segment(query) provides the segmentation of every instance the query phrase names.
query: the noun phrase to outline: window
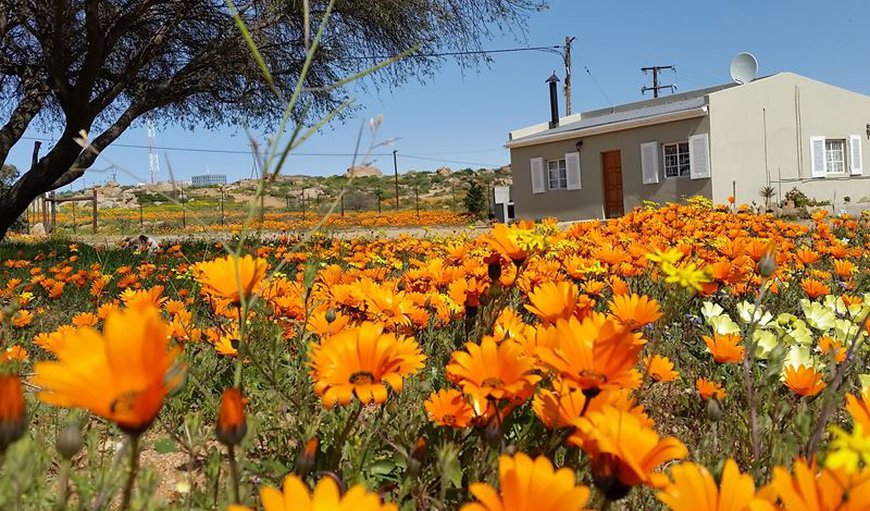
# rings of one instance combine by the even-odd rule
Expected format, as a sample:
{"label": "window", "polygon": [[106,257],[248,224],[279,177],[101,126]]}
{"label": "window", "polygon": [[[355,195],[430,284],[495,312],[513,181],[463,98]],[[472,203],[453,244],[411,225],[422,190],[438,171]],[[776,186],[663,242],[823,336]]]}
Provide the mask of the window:
{"label": "window", "polygon": [[831,174],[840,174],[846,172],[845,161],[845,140],[841,139],[825,139],[825,165],[826,173]]}
{"label": "window", "polygon": [[567,189],[567,170],[565,158],[560,160],[551,160],[547,162],[548,167],[549,187],[550,190],[559,189]]}
{"label": "window", "polygon": [[689,177],[691,173],[691,169],[689,151],[689,145],[688,141],[673,143],[663,144],[663,148],[665,177],[670,178]]}

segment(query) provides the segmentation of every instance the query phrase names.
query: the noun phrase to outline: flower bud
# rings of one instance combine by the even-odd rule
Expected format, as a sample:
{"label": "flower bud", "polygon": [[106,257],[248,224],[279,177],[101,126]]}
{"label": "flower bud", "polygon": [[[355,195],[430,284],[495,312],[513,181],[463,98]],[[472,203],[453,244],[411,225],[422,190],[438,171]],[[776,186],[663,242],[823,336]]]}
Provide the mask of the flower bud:
{"label": "flower bud", "polygon": [[26,425],[26,411],[22,385],[17,375],[6,374],[8,375],[0,375],[0,453],[5,452],[6,448],[23,436]]}
{"label": "flower bud", "polygon": [[78,424],[74,423],[70,423],[60,432],[56,439],[56,449],[63,459],[68,460],[72,459],[83,447],[84,441],[81,430]]}
{"label": "flower bud", "polygon": [[303,478],[312,471],[315,466],[319,447],[319,440],[315,435],[307,441],[297,460],[297,464],[296,471],[299,477]]}
{"label": "flower bud", "polygon": [[774,274],[777,268],[774,250],[770,249],[765,252],[760,259],[758,263],[758,272],[762,277],[767,278]]}
{"label": "flower bud", "polygon": [[222,395],[216,431],[217,439],[226,446],[234,446],[240,443],[247,431],[246,419],[244,409],[244,401],[240,389],[236,388],[226,388]]}
{"label": "flower bud", "polygon": [[328,308],[325,314],[325,319],[329,324],[333,323],[336,319],[336,311],[332,308]]}
{"label": "flower bud", "polygon": [[712,422],[717,422],[721,419],[722,415],[722,411],[721,406],[718,399],[712,397],[706,401],[705,411],[708,419]]}
{"label": "flower bud", "polygon": [[425,437],[420,437],[417,441],[408,461],[408,471],[410,475],[415,476],[419,473],[425,459],[427,444]]}

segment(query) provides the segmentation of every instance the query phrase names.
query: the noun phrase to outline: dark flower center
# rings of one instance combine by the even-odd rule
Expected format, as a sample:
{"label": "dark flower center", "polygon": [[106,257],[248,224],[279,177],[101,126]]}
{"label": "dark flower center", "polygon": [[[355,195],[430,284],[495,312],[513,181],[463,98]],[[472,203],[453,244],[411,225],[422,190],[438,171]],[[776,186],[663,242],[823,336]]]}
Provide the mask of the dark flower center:
{"label": "dark flower center", "polygon": [[375,377],[373,373],[366,371],[359,371],[354,373],[350,376],[349,381],[351,384],[358,385],[371,384],[375,382]]}

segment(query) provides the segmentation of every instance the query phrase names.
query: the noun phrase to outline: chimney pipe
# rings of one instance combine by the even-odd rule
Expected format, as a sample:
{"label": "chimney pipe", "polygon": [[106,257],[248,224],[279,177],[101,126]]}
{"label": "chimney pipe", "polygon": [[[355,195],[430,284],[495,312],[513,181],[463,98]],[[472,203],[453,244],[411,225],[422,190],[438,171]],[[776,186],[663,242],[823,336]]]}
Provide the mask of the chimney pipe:
{"label": "chimney pipe", "polygon": [[551,119],[549,123],[549,128],[551,129],[559,126],[559,112],[557,94],[557,84],[559,80],[554,71],[553,73],[545,82],[549,84],[550,106]]}

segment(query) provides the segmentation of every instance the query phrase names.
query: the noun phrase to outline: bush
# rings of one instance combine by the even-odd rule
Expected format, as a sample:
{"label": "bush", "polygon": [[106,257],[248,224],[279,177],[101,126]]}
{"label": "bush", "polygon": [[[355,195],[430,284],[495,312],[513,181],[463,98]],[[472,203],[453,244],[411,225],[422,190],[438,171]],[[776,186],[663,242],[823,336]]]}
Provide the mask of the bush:
{"label": "bush", "polygon": [[471,214],[480,217],[486,212],[488,204],[483,187],[478,182],[473,182],[470,186],[466,194],[464,201],[464,205],[467,211]]}

